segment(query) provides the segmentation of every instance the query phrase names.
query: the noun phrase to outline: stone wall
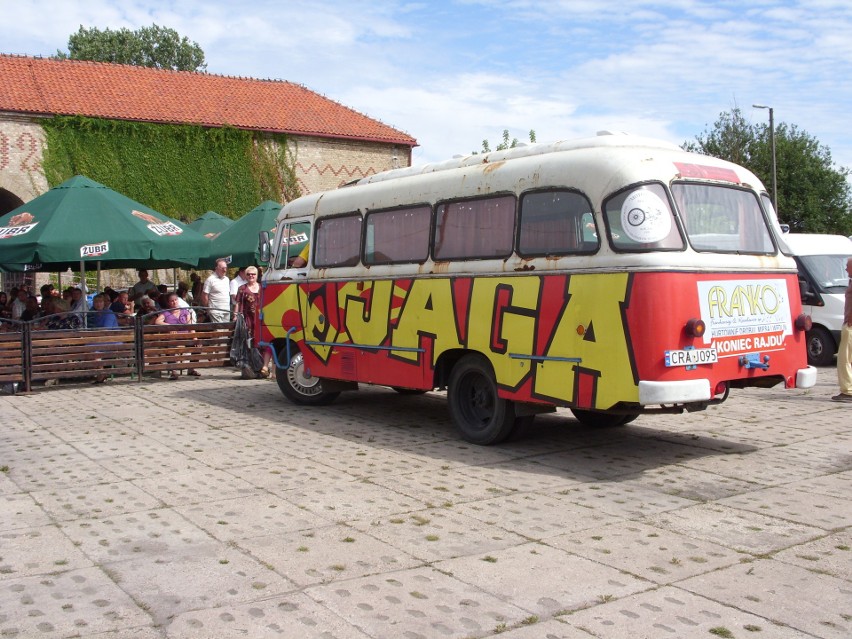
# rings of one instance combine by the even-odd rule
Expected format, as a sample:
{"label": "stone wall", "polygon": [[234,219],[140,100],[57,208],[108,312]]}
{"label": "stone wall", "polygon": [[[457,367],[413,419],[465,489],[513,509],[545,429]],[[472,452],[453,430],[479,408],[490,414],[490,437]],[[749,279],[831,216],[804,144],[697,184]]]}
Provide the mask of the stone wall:
{"label": "stone wall", "polygon": [[410,148],[369,142],[290,136],[291,150],[295,152],[297,178],[303,195],[320,191],[334,189],[348,182],[390,169],[408,166],[410,161]]}
{"label": "stone wall", "polygon": [[[7,193],[0,193],[0,215],[22,203],[26,202],[47,191],[47,183],[42,170],[42,154],[45,142],[44,133],[37,120],[10,115],[0,114],[0,188]],[[4,200],[14,204],[14,197],[22,201],[12,206],[1,207]]]}
{"label": "stone wall", "polygon": [[[390,169],[409,166],[410,148],[373,142],[341,140],[300,136],[290,136],[290,148],[296,159],[296,176],[303,195],[336,188],[350,181]],[[0,191],[0,211],[1,215],[45,192],[49,188],[42,169],[42,154],[45,142],[45,135],[37,120],[6,114],[0,114]]]}

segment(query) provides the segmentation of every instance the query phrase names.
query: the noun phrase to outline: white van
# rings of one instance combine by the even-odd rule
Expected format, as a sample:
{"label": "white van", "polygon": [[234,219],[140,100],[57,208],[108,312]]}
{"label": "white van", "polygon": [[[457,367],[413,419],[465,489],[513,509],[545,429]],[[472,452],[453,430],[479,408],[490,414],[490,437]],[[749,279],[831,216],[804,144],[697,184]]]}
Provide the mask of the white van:
{"label": "white van", "polygon": [[812,317],[813,325],[807,336],[808,363],[812,365],[830,365],[837,351],[842,324],[844,305],[844,294],[849,279],[845,269],[847,259],[852,256],[852,239],[839,235],[807,234],[783,234],[783,238],[798,264],[803,311]]}

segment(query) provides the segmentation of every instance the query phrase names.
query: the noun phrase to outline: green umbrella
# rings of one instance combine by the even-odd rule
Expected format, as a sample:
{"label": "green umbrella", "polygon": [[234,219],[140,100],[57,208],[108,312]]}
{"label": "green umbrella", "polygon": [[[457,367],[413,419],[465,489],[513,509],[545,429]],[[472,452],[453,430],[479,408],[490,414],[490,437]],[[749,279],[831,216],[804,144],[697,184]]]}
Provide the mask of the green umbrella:
{"label": "green umbrella", "polygon": [[259,249],[259,232],[264,231],[274,232],[276,225],[276,219],[282,208],[280,203],[266,200],[236,221],[213,240],[209,253],[211,264],[215,260],[221,258],[230,259],[231,264],[235,266],[244,266],[260,264]]}
{"label": "green umbrella", "polygon": [[0,265],[11,270],[55,271],[101,264],[108,268],[159,268],[196,265],[209,250],[209,242],[203,236],[175,221],[101,184],[82,176],[75,176],[23,205],[0,217]]}
{"label": "green umbrella", "polygon": [[214,211],[208,211],[203,215],[188,225],[189,229],[190,228],[211,240],[215,239],[219,234],[233,224],[233,220],[221,215]]}

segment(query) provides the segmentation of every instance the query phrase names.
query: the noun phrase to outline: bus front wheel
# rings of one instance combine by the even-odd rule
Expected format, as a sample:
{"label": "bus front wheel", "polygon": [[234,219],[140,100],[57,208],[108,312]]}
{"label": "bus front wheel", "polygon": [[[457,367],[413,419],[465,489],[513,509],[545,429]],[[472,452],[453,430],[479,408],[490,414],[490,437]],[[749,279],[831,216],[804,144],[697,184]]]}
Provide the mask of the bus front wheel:
{"label": "bus front wheel", "polygon": [[301,352],[296,351],[292,356],[288,365],[285,369],[278,369],[276,376],[276,380],[281,391],[293,403],[301,405],[325,405],[330,403],[338,396],[340,392],[323,392],[321,378],[311,376],[305,366]]}
{"label": "bus front wheel", "polygon": [[571,408],[570,410],[578,421],[585,426],[601,428],[605,428],[625,425],[635,420],[639,414],[620,414],[586,410]]}
{"label": "bus front wheel", "polygon": [[491,367],[484,357],[477,355],[468,355],[462,359],[453,367],[448,386],[448,402],[452,420],[466,441],[480,445],[488,445],[498,443],[506,439],[512,431],[515,421],[514,403],[498,397],[496,381]]}

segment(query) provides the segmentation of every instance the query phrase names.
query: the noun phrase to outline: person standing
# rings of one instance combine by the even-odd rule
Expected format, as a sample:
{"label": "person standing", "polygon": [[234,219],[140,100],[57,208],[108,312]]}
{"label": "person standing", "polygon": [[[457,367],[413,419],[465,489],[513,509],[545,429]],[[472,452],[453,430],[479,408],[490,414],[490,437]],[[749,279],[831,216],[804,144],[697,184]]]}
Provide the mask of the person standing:
{"label": "person standing", "polygon": [[139,269],[138,271],[139,281],[129,289],[129,300],[138,303],[139,299],[146,295],[152,290],[156,289],[156,285],[150,281],[148,269]]}
{"label": "person standing", "polygon": [[234,279],[230,283],[230,295],[232,308],[235,306],[237,293],[240,287],[248,282],[246,275],[246,266],[241,266],[238,270],[237,274]]}
{"label": "person standing", "polygon": [[[266,378],[270,376],[269,365],[272,355],[268,347],[263,349],[258,346],[260,334],[260,292],[261,288],[258,282],[258,268],[251,266],[244,271],[248,282],[239,288],[236,297],[235,313],[242,314],[245,321],[246,329],[251,342],[251,346],[257,348],[262,352],[263,364],[257,373],[259,377]],[[252,377],[249,371],[244,369],[241,374],[244,379]]]}
{"label": "person standing", "polygon": [[201,305],[209,308],[208,315],[211,322],[229,322],[231,317],[230,281],[227,275],[227,261],[219,258],[216,262],[215,270],[207,279],[204,284],[201,295]]}
{"label": "person standing", "polygon": [[852,257],[848,257],[846,264],[846,271],[849,277],[849,282],[845,292],[845,299],[843,323],[841,327],[841,336],[837,359],[837,371],[840,393],[830,398],[835,401],[852,402]]}

